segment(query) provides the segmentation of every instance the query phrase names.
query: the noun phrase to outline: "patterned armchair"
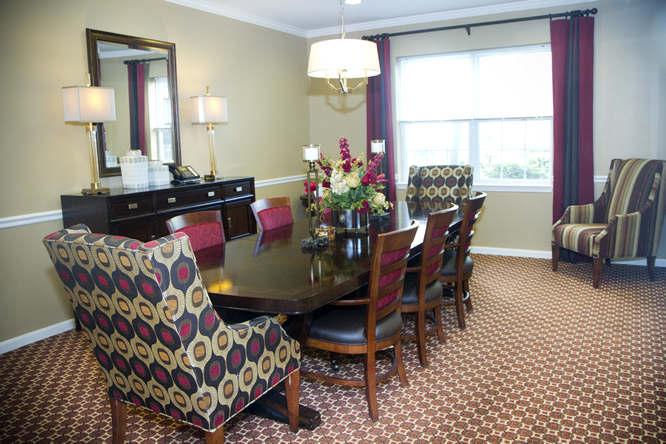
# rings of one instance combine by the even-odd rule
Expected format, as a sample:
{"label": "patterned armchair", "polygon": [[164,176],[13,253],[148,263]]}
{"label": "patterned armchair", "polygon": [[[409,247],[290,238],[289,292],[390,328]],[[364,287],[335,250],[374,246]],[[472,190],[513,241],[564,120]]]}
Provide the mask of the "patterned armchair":
{"label": "patterned armchair", "polygon": [[473,180],[473,167],[470,165],[445,165],[415,166],[409,166],[409,177],[406,198],[407,201],[421,202],[447,202],[451,204],[459,205],[471,195]]}
{"label": "patterned armchair", "polygon": [[114,443],[124,443],[127,411],[125,406],[130,403],[199,427],[205,431],[207,443],[223,442],[223,424],[281,381],[285,379],[291,431],[298,430],[298,394],[300,367],[299,343],[288,337],[274,317],[262,316],[241,324],[227,325],[219,319],[209,300],[198,270],[188,237],[181,232],[145,244],[129,238],[91,233],[85,225],[79,225],[46,236],[43,240],[78,318],[89,338],[92,349],[105,379],[111,405]]}
{"label": "patterned armchair", "polygon": [[666,203],[666,193],[663,189],[666,185],[666,161],[658,160],[630,159],[626,160],[614,159],[611,164],[609,176],[602,195],[593,204],[573,206],[568,207],[562,217],[552,227],[552,271],[557,271],[561,247],[593,258],[593,287],[599,287],[603,259],[610,263],[610,258],[647,257],[648,270],[650,279],[654,281],[654,266],[662,228]]}

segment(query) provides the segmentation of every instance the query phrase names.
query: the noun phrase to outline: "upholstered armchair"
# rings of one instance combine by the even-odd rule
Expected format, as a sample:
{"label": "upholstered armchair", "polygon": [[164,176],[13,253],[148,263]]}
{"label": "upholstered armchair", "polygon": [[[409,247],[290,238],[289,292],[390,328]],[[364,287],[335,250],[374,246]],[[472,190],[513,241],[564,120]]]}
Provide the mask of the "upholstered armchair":
{"label": "upholstered armchair", "polygon": [[79,225],[46,236],[43,240],[76,314],[87,334],[105,380],[111,404],[113,443],[123,443],[125,434],[128,403],[134,404],[205,430],[207,444],[223,442],[223,424],[280,382],[285,380],[290,426],[295,433],[298,428],[298,396],[300,360],[300,345],[288,336],[274,317],[262,316],[240,324],[226,325],[216,314],[201,279],[187,234],[179,233],[146,243],[123,237],[91,233],[85,225]]}
{"label": "upholstered armchair", "polygon": [[473,180],[473,167],[470,165],[443,165],[415,166],[413,165],[409,167],[409,176],[406,197],[406,201],[425,202],[447,202],[451,204],[459,205],[463,202],[471,195]]}
{"label": "upholstered armchair", "polygon": [[650,280],[654,280],[654,266],[662,228],[666,203],[666,177],[664,173],[666,161],[660,160],[630,159],[625,160],[615,159],[611,162],[609,175],[602,195],[592,204],[572,206],[568,207],[563,216],[552,226],[552,271],[557,271],[561,247],[593,258],[593,288],[599,288],[603,258],[609,263],[611,258],[647,257],[647,263]]}

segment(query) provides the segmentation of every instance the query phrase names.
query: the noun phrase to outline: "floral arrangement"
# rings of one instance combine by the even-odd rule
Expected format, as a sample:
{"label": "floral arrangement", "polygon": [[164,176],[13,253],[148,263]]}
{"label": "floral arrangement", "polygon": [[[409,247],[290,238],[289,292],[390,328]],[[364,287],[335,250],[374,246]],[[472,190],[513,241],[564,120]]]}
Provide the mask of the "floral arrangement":
{"label": "floral arrangement", "polygon": [[351,157],[347,139],[343,137],[339,139],[340,153],[340,158],[334,161],[329,157],[320,156],[318,164],[325,174],[322,183],[323,190],[320,203],[320,211],[328,208],[339,211],[344,210],[356,211],[361,214],[383,215],[391,205],[381,191],[387,181],[384,174],[376,175],[377,166],[383,157],[381,153],[375,156],[371,162],[364,167],[363,154],[355,158]]}

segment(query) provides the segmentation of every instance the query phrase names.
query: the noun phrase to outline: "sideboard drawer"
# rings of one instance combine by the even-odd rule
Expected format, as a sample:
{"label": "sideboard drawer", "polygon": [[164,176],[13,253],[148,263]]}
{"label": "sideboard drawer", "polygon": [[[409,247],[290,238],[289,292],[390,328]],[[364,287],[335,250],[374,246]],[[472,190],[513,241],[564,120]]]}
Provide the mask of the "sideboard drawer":
{"label": "sideboard drawer", "polygon": [[224,195],[226,199],[230,199],[235,197],[244,196],[252,194],[251,182],[247,181],[248,182],[240,182],[232,184],[228,184],[224,186]]}
{"label": "sideboard drawer", "polygon": [[221,201],[221,191],[220,187],[210,187],[201,189],[189,190],[185,189],[181,190],[172,190],[167,193],[159,193],[157,196],[157,212],[163,211],[184,206],[188,206],[194,204],[200,204],[208,202]]}
{"label": "sideboard drawer", "polygon": [[153,213],[153,199],[149,196],[138,196],[132,200],[113,201],[110,203],[111,211],[111,219],[115,219],[137,215]]}

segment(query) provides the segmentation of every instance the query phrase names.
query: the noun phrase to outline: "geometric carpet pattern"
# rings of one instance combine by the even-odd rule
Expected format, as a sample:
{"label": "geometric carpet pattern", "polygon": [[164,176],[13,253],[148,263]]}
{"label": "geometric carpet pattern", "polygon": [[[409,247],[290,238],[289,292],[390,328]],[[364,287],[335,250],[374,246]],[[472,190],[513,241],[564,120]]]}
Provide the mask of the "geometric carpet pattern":
{"label": "geometric carpet pattern", "polygon": [[[345,387],[301,378],[301,403],[321,412],[322,425],[314,431],[302,430],[294,436],[284,424],[242,413],[225,425],[225,440],[229,443],[370,443],[484,443],[561,442],[574,443],[666,443],[666,268],[656,268],[656,282],[649,282],[646,266],[612,265],[603,269],[600,289],[592,288],[592,263],[561,264],[557,273],[552,272],[550,260],[477,255],[470,287],[475,311],[467,314],[467,329],[460,331],[452,308],[442,309],[447,342],[441,345],[433,335],[428,338],[429,368],[420,367],[414,341],[403,341],[403,356],[410,385],[402,388],[397,375],[377,388],[380,419],[374,423],[369,419],[363,388]],[[0,356],[0,443],[88,443],[111,442],[110,409],[101,376],[83,333],[68,331]],[[199,430],[132,406],[128,408],[127,443],[203,443],[203,435]],[[326,356],[304,349],[302,367],[321,372],[329,371]],[[361,376],[362,360],[344,358],[340,373]],[[406,314],[404,329],[409,330],[414,324]]]}

